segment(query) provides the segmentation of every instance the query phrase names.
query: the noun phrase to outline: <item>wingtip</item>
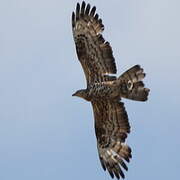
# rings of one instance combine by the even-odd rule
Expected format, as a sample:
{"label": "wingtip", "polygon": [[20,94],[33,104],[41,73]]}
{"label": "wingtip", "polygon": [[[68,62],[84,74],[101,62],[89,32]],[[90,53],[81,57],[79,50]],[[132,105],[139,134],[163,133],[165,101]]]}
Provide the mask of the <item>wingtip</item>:
{"label": "wingtip", "polygon": [[84,15],[85,11],[86,2],[85,4],[84,0],[81,5],[81,15]]}
{"label": "wingtip", "polygon": [[94,5],[92,9],[91,8],[90,16],[92,16],[93,17],[95,13],[96,9],[96,7]]}
{"label": "wingtip", "polygon": [[89,12],[91,7],[89,3],[88,3],[86,7],[85,14],[88,15],[89,15]]}
{"label": "wingtip", "polygon": [[76,9],[80,9],[80,4],[81,3],[77,2]]}
{"label": "wingtip", "polygon": [[85,1],[82,1],[82,3],[81,7],[85,7],[86,5]]}
{"label": "wingtip", "polygon": [[76,19],[80,18],[79,17],[80,11],[80,6],[79,1],[76,6]]}
{"label": "wingtip", "polygon": [[74,29],[75,25],[75,14],[73,10],[72,15],[72,26]]}
{"label": "wingtip", "polygon": [[114,179],[114,175],[113,172],[109,171],[108,171],[112,179]]}
{"label": "wingtip", "polygon": [[106,171],[106,167],[104,163],[102,158],[100,156],[100,162],[102,167],[104,171]]}
{"label": "wingtip", "polygon": [[99,16],[98,14],[95,14],[94,19],[97,20],[98,20]]}

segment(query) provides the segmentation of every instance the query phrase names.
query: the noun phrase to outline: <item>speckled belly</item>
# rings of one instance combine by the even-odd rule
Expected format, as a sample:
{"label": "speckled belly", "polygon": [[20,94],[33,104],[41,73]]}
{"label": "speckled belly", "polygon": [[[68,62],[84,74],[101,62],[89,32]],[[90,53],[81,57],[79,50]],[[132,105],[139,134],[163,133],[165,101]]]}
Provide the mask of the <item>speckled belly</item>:
{"label": "speckled belly", "polygon": [[108,99],[120,97],[120,90],[118,86],[113,84],[103,83],[97,83],[93,85],[92,85],[89,90],[89,96],[93,98],[108,98]]}

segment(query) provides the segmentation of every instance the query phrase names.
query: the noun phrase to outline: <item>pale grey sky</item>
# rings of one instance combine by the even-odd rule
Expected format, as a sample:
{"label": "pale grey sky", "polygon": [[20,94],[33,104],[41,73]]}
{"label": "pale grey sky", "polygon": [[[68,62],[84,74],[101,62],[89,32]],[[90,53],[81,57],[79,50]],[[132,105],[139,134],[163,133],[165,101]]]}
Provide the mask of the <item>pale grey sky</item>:
{"label": "pale grey sky", "polygon": [[[7,0],[0,2],[0,108],[0,180],[7,180],[44,180],[99,179],[106,180],[110,179],[109,175],[103,171],[100,165],[97,153],[92,110],[90,104],[80,99],[71,97],[73,92],[86,86],[83,71],[77,59],[71,29],[71,14],[76,5],[77,0],[25,0]],[[126,179],[144,179],[148,180],[157,179],[170,180],[168,179],[178,180],[180,163],[180,142],[179,137],[180,129],[180,117],[179,113],[180,101],[179,91],[180,87],[180,49],[180,20],[180,2],[176,0],[113,0],[109,1],[99,0],[88,0],[92,5],[96,5],[98,13],[101,17],[105,26],[104,38],[111,43],[116,61],[119,74],[136,64],[141,64],[147,74],[145,83],[151,90],[148,103],[143,103],[124,100],[132,129],[127,141],[133,151],[133,157],[129,165],[129,170],[126,174]]]}

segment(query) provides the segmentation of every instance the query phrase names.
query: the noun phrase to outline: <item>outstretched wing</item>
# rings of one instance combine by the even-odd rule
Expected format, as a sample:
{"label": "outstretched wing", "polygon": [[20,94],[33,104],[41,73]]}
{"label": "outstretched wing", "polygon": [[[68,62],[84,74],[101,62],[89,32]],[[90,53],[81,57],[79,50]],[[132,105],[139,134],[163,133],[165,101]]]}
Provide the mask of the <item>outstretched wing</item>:
{"label": "outstretched wing", "polygon": [[95,129],[97,141],[97,146],[102,167],[105,171],[107,169],[113,179],[114,175],[119,179],[120,177],[124,178],[124,174],[122,170],[122,166],[125,170],[128,170],[128,168],[124,161],[124,160],[128,162],[131,157],[131,148],[124,144],[124,143],[128,133],[130,132],[130,126],[128,121],[128,117],[126,111],[124,107],[124,103],[116,101],[101,100],[99,101],[93,101],[92,104],[94,113],[95,123]]}
{"label": "outstretched wing", "polygon": [[75,14],[73,11],[72,16],[72,25],[73,35],[76,47],[76,50],[79,61],[80,61],[84,71],[86,77],[87,83],[87,85],[91,84],[95,82],[99,82],[116,79],[115,78],[114,76],[108,76],[108,74],[115,74],[116,72],[116,67],[115,62],[109,42],[105,41],[102,35],[101,34],[104,29],[104,24],[103,26],[102,21],[99,17],[98,14],[95,13],[96,9],[95,5],[92,9],[88,3],[86,7],[84,0],[81,5],[81,7],[79,3],[77,3]]}

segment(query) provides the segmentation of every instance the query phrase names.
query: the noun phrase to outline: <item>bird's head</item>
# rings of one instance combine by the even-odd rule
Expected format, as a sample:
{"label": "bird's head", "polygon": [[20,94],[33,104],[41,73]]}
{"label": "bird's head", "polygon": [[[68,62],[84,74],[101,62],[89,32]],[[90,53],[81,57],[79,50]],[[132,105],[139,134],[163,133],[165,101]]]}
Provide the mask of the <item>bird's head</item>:
{"label": "bird's head", "polygon": [[72,96],[76,96],[82,98],[86,100],[89,100],[88,95],[88,93],[86,89],[84,89],[76,91],[73,95],[72,93]]}

